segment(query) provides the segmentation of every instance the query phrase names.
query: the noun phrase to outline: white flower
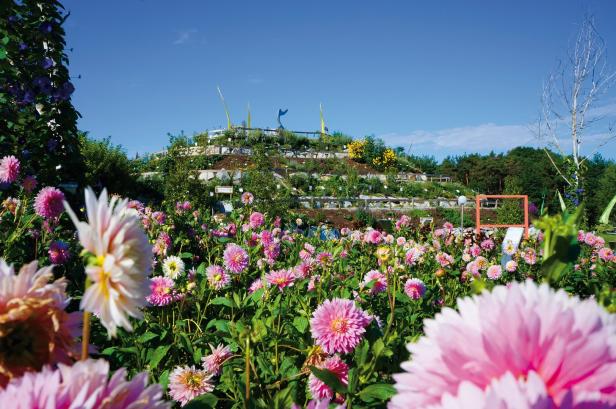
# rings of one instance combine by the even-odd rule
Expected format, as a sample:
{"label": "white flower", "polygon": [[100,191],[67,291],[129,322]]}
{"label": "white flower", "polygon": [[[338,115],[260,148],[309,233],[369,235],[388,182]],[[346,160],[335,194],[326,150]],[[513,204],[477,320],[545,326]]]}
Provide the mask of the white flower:
{"label": "white flower", "polygon": [[120,201],[115,197],[109,200],[105,189],[98,199],[89,187],[85,192],[86,213],[88,222],[79,221],[69,205],[65,202],[67,212],[77,228],[80,242],[86,251],[94,255],[85,270],[92,284],[86,289],[81,304],[81,309],[91,312],[99,318],[110,336],[115,336],[117,327],[122,327],[130,331],[133,329],[127,317],[143,318],[141,308],[146,305],[146,297],[149,293],[149,275],[151,267],[151,247],[143,230],[140,220],[132,214],[126,212],[127,199]]}
{"label": "white flower", "polygon": [[179,257],[175,256],[169,256],[164,260],[163,265],[163,271],[166,276],[174,280],[185,271],[185,265],[183,261]]}

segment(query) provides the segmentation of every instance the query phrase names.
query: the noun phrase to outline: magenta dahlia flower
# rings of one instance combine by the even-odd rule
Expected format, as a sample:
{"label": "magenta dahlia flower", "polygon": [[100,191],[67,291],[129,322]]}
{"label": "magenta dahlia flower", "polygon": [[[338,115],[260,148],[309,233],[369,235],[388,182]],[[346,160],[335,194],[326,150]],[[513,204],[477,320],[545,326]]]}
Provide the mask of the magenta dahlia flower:
{"label": "magenta dahlia flower", "polygon": [[51,219],[56,218],[61,215],[64,209],[64,194],[58,189],[54,187],[46,187],[41,189],[35,198],[34,206],[36,214],[46,219]]}
{"label": "magenta dahlia flower", "polygon": [[229,275],[221,266],[217,265],[210,265],[206,270],[206,275],[210,286],[217,290],[220,290],[225,287],[230,283],[231,279]]}
{"label": "magenta dahlia flower", "polygon": [[422,280],[416,278],[412,278],[407,280],[404,286],[404,290],[407,296],[414,300],[418,300],[418,299],[422,298],[426,291],[426,287]]}
{"label": "magenta dahlia flower", "polygon": [[259,227],[263,225],[265,221],[264,215],[262,213],[258,212],[253,212],[249,217],[249,223],[250,227],[254,229]]}
{"label": "magenta dahlia flower", "polygon": [[53,370],[49,367],[44,367],[41,372],[28,372],[23,377],[13,379],[4,390],[0,390],[0,408],[25,409],[39,408],[54,409],[87,408],[92,409],[119,408],[150,409],[168,409],[170,405],[162,400],[162,389],[160,385],[155,384],[148,386],[148,374],[144,372],[138,374],[131,380],[126,379],[127,371],[123,368],[119,369],[109,378],[109,364],[103,360],[88,360],[76,362],[71,366],[59,364],[57,369]]}
{"label": "magenta dahlia flower", "polygon": [[189,402],[195,398],[206,393],[210,392],[215,388],[211,380],[213,375],[205,370],[195,369],[195,367],[182,366],[184,367],[176,367],[171,374],[169,378],[169,395],[183,407]]}
{"label": "magenta dahlia flower", "polygon": [[212,353],[202,358],[202,364],[204,369],[208,372],[214,375],[219,375],[221,372],[222,364],[232,356],[232,353],[229,347],[220,344],[216,347],[210,346]]}
{"label": "magenta dahlia flower", "polygon": [[320,346],[327,354],[342,353],[350,353],[361,341],[366,328],[371,321],[371,317],[366,313],[355,305],[355,301],[336,298],[332,300],[325,300],[314,312],[310,321],[312,337],[315,339],[315,343]]}
{"label": "magenta dahlia flower", "polygon": [[[616,319],[591,299],[582,301],[561,290],[556,291],[544,284],[540,286],[530,281],[495,287],[492,292],[485,292],[478,296],[458,300],[458,311],[446,308],[434,318],[425,321],[425,335],[417,343],[408,345],[413,360],[401,364],[406,372],[395,375],[397,394],[390,403],[390,408],[405,408],[411,406],[419,408],[436,407],[459,408],[446,403],[470,388],[489,395],[496,392],[501,399],[515,396],[515,389],[499,391],[492,383],[510,377],[521,382],[545,384],[545,393],[556,405],[547,407],[614,407],[616,403]],[[464,339],[465,348],[461,348],[451,339]],[[581,406],[586,401],[595,401],[595,406]],[[514,406],[532,408],[545,406]]]}
{"label": "magenta dahlia flower", "polygon": [[283,288],[293,286],[296,277],[293,271],[285,269],[280,270],[276,270],[266,274],[265,279],[269,285],[273,286],[277,286],[280,291],[283,291]]}
{"label": "magenta dahlia flower", "polygon": [[[322,364],[317,366],[318,368],[327,370],[334,374],[344,386],[348,385],[348,374],[349,370],[348,366],[338,355],[334,355],[325,359]],[[313,398],[321,400],[324,399],[330,399],[334,398],[339,404],[342,400],[342,396],[335,397],[335,392],[321,380],[311,373],[308,382],[310,392]]]}
{"label": "magenta dahlia flower", "polygon": [[174,287],[174,281],[170,278],[161,276],[157,276],[150,279],[150,294],[145,298],[151,305],[160,307],[165,306],[171,303],[175,300]]}
{"label": "magenta dahlia flower", "polygon": [[248,266],[249,262],[249,256],[247,252],[241,247],[235,244],[228,244],[225,250],[223,255],[225,267],[228,271],[238,274],[245,270]]}
{"label": "magenta dahlia flower", "polygon": [[363,284],[366,285],[374,281],[374,284],[370,290],[370,294],[376,294],[385,291],[387,288],[387,280],[384,274],[377,270],[369,270],[364,277]]}
{"label": "magenta dahlia flower", "polygon": [[71,255],[68,244],[62,241],[53,241],[50,245],[48,252],[51,263],[59,265],[66,263],[70,259]]}
{"label": "magenta dahlia flower", "polygon": [[13,155],[3,157],[0,161],[0,182],[7,183],[12,183],[16,181],[19,175],[20,167],[20,161]]}

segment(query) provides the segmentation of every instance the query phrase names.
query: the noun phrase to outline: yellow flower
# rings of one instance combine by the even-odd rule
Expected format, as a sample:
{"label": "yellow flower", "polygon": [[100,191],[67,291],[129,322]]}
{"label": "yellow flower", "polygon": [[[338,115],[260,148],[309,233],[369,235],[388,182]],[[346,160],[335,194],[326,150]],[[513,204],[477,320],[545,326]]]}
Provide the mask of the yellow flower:
{"label": "yellow flower", "polygon": [[366,141],[362,140],[363,141],[354,141],[348,144],[347,148],[349,152],[349,157],[352,159],[357,159],[361,160],[364,157]]}
{"label": "yellow flower", "polygon": [[382,262],[384,262],[388,260],[390,256],[390,248],[385,246],[380,246],[376,251],[376,257]]}

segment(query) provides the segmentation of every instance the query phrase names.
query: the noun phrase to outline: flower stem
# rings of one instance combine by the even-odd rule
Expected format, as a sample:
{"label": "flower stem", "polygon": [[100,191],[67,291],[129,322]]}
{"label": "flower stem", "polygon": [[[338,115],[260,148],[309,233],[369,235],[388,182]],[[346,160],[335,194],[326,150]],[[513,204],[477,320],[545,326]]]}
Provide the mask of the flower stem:
{"label": "flower stem", "polygon": [[[89,356],[88,349],[89,351],[90,329],[90,319],[91,313],[87,311],[84,311],[83,316],[83,324],[82,339],[81,360],[86,360]],[[91,283],[90,278],[86,276],[84,292],[84,296]]]}
{"label": "flower stem", "polygon": [[87,360],[89,355],[88,351],[90,334],[90,312],[84,310],[83,319],[83,326],[82,341],[81,360]]}
{"label": "flower stem", "polygon": [[245,406],[247,409],[250,396],[250,340],[248,335],[246,340],[246,344],[245,367]]}

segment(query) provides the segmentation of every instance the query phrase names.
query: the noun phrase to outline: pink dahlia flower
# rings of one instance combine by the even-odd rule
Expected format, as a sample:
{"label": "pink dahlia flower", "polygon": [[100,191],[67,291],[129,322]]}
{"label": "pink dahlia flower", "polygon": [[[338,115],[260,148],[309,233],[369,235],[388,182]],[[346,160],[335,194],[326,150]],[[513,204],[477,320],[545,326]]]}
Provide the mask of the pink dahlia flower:
{"label": "pink dahlia flower", "polygon": [[537,255],[535,250],[531,248],[527,248],[524,253],[524,260],[528,265],[532,265],[536,264],[537,260]]}
{"label": "pink dahlia flower", "polygon": [[283,269],[279,270],[273,271],[265,275],[265,279],[269,285],[273,286],[277,286],[280,291],[287,287],[293,286],[296,277],[292,270]]}
{"label": "pink dahlia flower", "polygon": [[221,372],[222,364],[232,356],[232,353],[229,347],[220,344],[216,347],[210,346],[212,353],[202,358],[202,365],[205,370],[213,375],[219,375]]}
{"label": "pink dahlia flower", "polygon": [[213,383],[211,382],[212,374],[205,370],[195,369],[195,367],[182,366],[184,367],[176,367],[171,374],[169,378],[169,395],[183,407],[189,402],[195,398],[206,393],[213,391],[214,387]]}
{"label": "pink dahlia flower", "polygon": [[174,291],[174,282],[170,277],[155,276],[150,281],[150,295],[147,296],[146,299],[149,303],[155,306],[165,306],[171,303],[175,300]]}
{"label": "pink dahlia flower", "polygon": [[264,288],[263,279],[259,278],[255,280],[254,280],[249,287],[248,292],[250,294],[252,294],[260,289]]}
{"label": "pink dahlia flower", "polygon": [[416,278],[412,278],[407,280],[404,286],[404,290],[407,296],[414,300],[418,300],[418,299],[422,298],[426,291],[426,287],[422,280]]}
{"label": "pink dahlia flower", "polygon": [[[348,374],[349,370],[348,366],[338,355],[334,355],[325,359],[322,364],[317,366],[320,369],[325,369],[334,374],[343,385],[348,385]],[[324,399],[333,399],[338,403],[342,402],[343,398],[339,396],[335,398],[335,392],[321,380],[311,373],[308,382],[310,392],[313,398],[321,400]]]}
{"label": "pink dahlia flower", "polygon": [[421,250],[419,248],[413,247],[405,254],[405,260],[406,264],[411,265],[415,265],[423,254]]}
{"label": "pink dahlia flower", "polygon": [[156,384],[148,386],[148,375],[145,371],[137,375],[131,380],[126,380],[126,370],[122,368],[118,370],[109,378],[109,365],[106,361],[89,359],[77,362],[71,366],[59,364],[58,369],[53,370],[45,366],[41,372],[27,373],[23,377],[12,380],[5,389],[0,391],[0,408],[23,409],[41,408],[50,409],[70,409],[74,408],[95,409],[167,409],[170,405],[162,400],[162,389],[160,385]]}
{"label": "pink dahlia flower", "polygon": [[366,285],[371,282],[375,282],[370,290],[370,294],[376,294],[385,291],[387,288],[387,280],[384,274],[377,270],[369,270],[364,277],[363,284]]}
{"label": "pink dahlia flower", "polygon": [[[478,296],[458,300],[458,311],[446,308],[433,319],[425,320],[425,335],[417,343],[408,345],[413,360],[401,364],[405,373],[395,375],[397,394],[390,403],[391,408],[415,407],[424,408],[440,405],[447,408],[460,406],[445,406],[448,396],[458,396],[462,389],[476,388],[480,392],[489,390],[493,381],[511,376],[515,380],[533,382],[536,374],[545,385],[545,390],[557,407],[576,407],[581,401],[594,400],[603,404],[589,407],[614,407],[616,403],[616,320],[593,300],[582,300],[570,296],[562,290],[555,291],[544,284],[540,286],[529,280],[524,283],[512,283],[509,287],[499,286]],[[497,392],[501,398],[514,397],[514,388]],[[467,347],[461,348],[452,339],[463,339]],[[522,408],[544,406],[514,406]]]}
{"label": "pink dahlia flower", "polygon": [[331,253],[327,252],[321,252],[316,256],[316,260],[318,264],[324,267],[331,265],[333,261],[333,257]]}
{"label": "pink dahlia flower", "polygon": [[249,262],[249,256],[247,252],[241,247],[235,244],[228,244],[224,252],[223,257],[226,269],[231,272],[236,274],[240,273],[245,270],[248,266]]}
{"label": "pink dahlia flower", "polygon": [[612,249],[607,247],[602,247],[598,252],[598,254],[599,258],[605,262],[613,261],[614,259],[614,253]]}
{"label": "pink dahlia flower", "polygon": [[515,272],[517,269],[518,265],[516,261],[515,260],[511,260],[506,263],[505,268],[508,272]]}
{"label": "pink dahlia flower", "polygon": [[[516,379],[509,373],[498,379],[493,380],[487,389],[483,390],[472,383],[468,382],[461,383],[455,396],[447,394],[442,398],[440,405],[429,406],[433,409],[459,409],[463,408],[484,409],[554,409],[559,408],[547,392],[545,382],[534,372],[529,372],[527,379]],[[577,406],[567,403],[560,408],[595,408],[606,407],[601,405]]]}
{"label": "pink dahlia flower", "polygon": [[35,198],[34,207],[36,214],[44,218],[49,219],[56,218],[62,214],[64,207],[64,194],[58,189],[54,187],[46,187],[41,189]]}
{"label": "pink dahlia flower", "polygon": [[217,290],[220,290],[228,285],[231,281],[231,277],[225,272],[223,268],[217,265],[210,265],[206,270],[206,275],[210,286]]}
{"label": "pink dahlia flower", "polygon": [[241,201],[244,205],[248,205],[252,204],[254,200],[254,196],[252,193],[248,192],[244,192],[241,196]]}
{"label": "pink dahlia flower", "polygon": [[364,240],[368,243],[375,244],[379,244],[382,240],[382,235],[379,231],[375,230],[371,230],[366,233]]}
{"label": "pink dahlia flower", "polygon": [[499,279],[502,275],[502,269],[500,265],[491,265],[487,270],[486,274],[488,278],[492,280],[496,280]]}
{"label": "pink dahlia flower", "polygon": [[325,300],[314,312],[310,321],[312,337],[315,339],[315,343],[320,346],[327,354],[342,353],[350,353],[360,343],[366,328],[371,321],[371,317],[366,313],[355,305],[355,301],[336,298],[332,300]]}
{"label": "pink dahlia flower", "polygon": [[436,261],[442,266],[440,267],[447,267],[453,264],[454,260],[452,256],[448,254],[443,252],[439,252],[435,257]]}
{"label": "pink dahlia flower", "polygon": [[51,263],[59,265],[65,263],[69,260],[71,256],[68,244],[62,241],[53,241],[50,245],[48,252]]}
{"label": "pink dahlia flower", "polygon": [[19,175],[20,167],[20,161],[13,155],[3,157],[0,161],[0,182],[7,183],[12,183],[16,181]]}
{"label": "pink dahlia flower", "polygon": [[259,227],[263,225],[265,221],[264,215],[262,213],[258,212],[254,212],[250,215],[249,219],[249,223],[250,227],[254,229]]}
{"label": "pink dahlia flower", "polygon": [[494,249],[495,245],[493,240],[489,239],[485,239],[487,240],[483,240],[480,244],[481,248],[485,250],[490,250]]}

